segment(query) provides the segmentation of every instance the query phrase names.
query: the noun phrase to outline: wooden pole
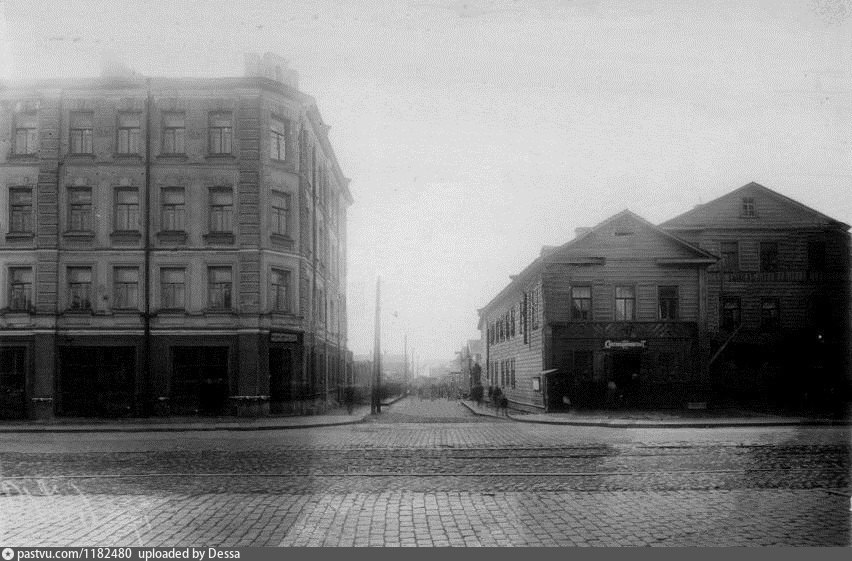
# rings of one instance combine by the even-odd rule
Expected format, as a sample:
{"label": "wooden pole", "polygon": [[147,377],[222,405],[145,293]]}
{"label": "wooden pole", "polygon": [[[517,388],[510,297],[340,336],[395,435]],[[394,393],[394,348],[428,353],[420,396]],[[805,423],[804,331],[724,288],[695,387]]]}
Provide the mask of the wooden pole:
{"label": "wooden pole", "polygon": [[381,413],[381,396],[380,392],[381,382],[381,326],[380,313],[381,309],[380,292],[380,277],[378,277],[376,287],[375,335],[374,341],[373,380],[372,402],[371,413],[376,414]]}

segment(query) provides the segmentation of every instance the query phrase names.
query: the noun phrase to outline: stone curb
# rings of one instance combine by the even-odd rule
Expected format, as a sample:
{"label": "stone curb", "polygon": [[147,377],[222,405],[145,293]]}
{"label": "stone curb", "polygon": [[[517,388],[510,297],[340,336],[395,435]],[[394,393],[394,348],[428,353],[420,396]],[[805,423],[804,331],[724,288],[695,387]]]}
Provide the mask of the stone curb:
{"label": "stone curb", "polygon": [[[709,422],[701,420],[689,421],[629,421],[625,420],[599,421],[534,419],[526,419],[522,416],[516,416],[510,413],[507,418],[517,422],[553,425],[600,427],[617,428],[724,428],[747,427],[780,427],[803,426],[852,426],[852,421],[836,420],[825,419],[821,420],[762,421],[729,421]],[[475,407],[462,400],[461,403],[475,415],[506,419],[492,414],[478,412]]]}
{"label": "stone curb", "polygon": [[101,427],[90,425],[53,425],[6,427],[0,426],[0,434],[15,433],[135,433],[162,432],[201,432],[224,431],[234,432],[247,431],[266,431],[330,427],[363,423],[370,413],[367,413],[340,421],[296,424],[247,424],[224,423],[205,425],[171,425],[167,424],[135,425],[105,425]]}

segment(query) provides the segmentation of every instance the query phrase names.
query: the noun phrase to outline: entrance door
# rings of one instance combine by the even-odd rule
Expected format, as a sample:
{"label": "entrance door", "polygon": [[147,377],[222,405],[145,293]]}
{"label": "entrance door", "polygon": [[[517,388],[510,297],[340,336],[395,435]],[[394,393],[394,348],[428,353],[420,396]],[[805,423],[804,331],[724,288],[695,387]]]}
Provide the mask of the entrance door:
{"label": "entrance door", "polygon": [[609,397],[609,406],[631,406],[635,404],[639,387],[639,376],[641,368],[641,354],[636,352],[621,352],[617,351],[610,354],[608,380],[616,384],[615,394]]}
{"label": "entrance door", "polygon": [[59,405],[57,414],[65,416],[101,417],[116,417],[132,415],[136,364],[135,347],[65,347],[60,350],[60,370],[58,380]]}
{"label": "entrance door", "polygon": [[20,346],[0,348],[0,419],[16,419],[25,418],[26,414],[25,388],[26,370],[26,347]]}
{"label": "entrance door", "polygon": [[287,404],[292,398],[293,362],[293,351],[290,349],[276,348],[270,348],[269,353],[270,391],[270,408],[272,413],[280,413],[285,412]]}
{"label": "entrance door", "polygon": [[175,415],[225,415],[229,392],[228,379],[228,347],[172,347],[172,356],[171,410]]}

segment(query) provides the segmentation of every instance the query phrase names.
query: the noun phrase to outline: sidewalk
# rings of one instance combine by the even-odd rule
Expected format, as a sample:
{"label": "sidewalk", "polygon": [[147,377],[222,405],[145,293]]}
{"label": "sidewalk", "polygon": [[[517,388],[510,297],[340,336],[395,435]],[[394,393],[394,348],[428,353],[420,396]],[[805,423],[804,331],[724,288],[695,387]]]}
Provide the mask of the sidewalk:
{"label": "sidewalk", "polygon": [[[805,426],[852,426],[852,422],[847,419],[837,419],[753,414],[749,415],[726,416],[710,412],[690,411],[659,412],[619,411],[607,412],[601,411],[557,413],[528,413],[509,410],[508,419],[519,422],[560,425],[606,427],[615,428],[695,428]],[[462,400],[462,404],[475,414],[506,419],[504,415],[497,415],[493,407],[483,402],[482,406],[478,406],[472,401]]]}
{"label": "sidewalk", "polygon": [[135,418],[127,419],[75,419],[67,418],[48,421],[18,421],[0,422],[0,433],[70,433],[93,432],[120,432],[124,433],[147,432],[216,431],[243,431],[276,430],[335,426],[362,423],[370,414],[370,406],[355,407],[350,416],[344,408],[334,409],[324,414],[316,415],[254,418],[220,417],[203,418],[191,417]]}

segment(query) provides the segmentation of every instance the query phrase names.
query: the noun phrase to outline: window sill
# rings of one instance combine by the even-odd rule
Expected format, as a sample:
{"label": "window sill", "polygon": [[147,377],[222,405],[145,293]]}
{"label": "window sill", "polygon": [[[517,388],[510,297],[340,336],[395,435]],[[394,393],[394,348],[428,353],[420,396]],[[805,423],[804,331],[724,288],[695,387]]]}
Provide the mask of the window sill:
{"label": "window sill", "polygon": [[25,241],[34,239],[35,236],[33,232],[10,232],[5,235],[5,239],[8,241]]}
{"label": "window sill", "polygon": [[235,242],[235,235],[231,232],[210,232],[202,236],[205,243],[213,245],[233,245]]}
{"label": "window sill", "polygon": [[203,311],[203,315],[206,317],[211,316],[234,316],[239,315],[237,311],[231,308],[209,308]]}
{"label": "window sill", "polygon": [[36,160],[40,157],[38,152],[33,152],[31,153],[10,153],[8,156],[9,159],[16,160]]}
{"label": "window sill", "polygon": [[157,233],[157,237],[158,241],[168,243],[174,243],[185,244],[187,240],[187,233],[184,231],[161,231]]}
{"label": "window sill", "polygon": [[166,159],[183,160],[188,158],[187,153],[161,153],[157,155],[157,159]]}
{"label": "window sill", "polygon": [[138,242],[141,238],[141,234],[139,231],[131,230],[116,230],[111,233],[110,236],[113,241],[132,242]]}
{"label": "window sill", "polygon": [[95,159],[95,153],[72,153],[70,152],[66,154],[66,158],[86,160],[91,160]]}
{"label": "window sill", "polygon": [[288,235],[281,234],[272,232],[270,235],[270,240],[276,245],[278,245],[287,249],[294,249],[295,245],[295,240]]}
{"label": "window sill", "polygon": [[138,153],[119,153],[117,152],[113,154],[114,159],[142,160],[142,155]]}
{"label": "window sill", "polygon": [[95,314],[92,309],[67,309],[63,311],[63,315],[72,316],[94,316]]}
{"label": "window sill", "polygon": [[92,231],[67,231],[63,233],[63,237],[66,238],[84,240],[88,241],[93,239],[95,237],[95,233]]}
{"label": "window sill", "polygon": [[205,157],[206,159],[223,160],[236,160],[235,154],[231,153],[208,153]]}
{"label": "window sill", "polygon": [[136,315],[141,313],[141,309],[130,307],[124,308],[113,308],[111,311],[113,315]]}

